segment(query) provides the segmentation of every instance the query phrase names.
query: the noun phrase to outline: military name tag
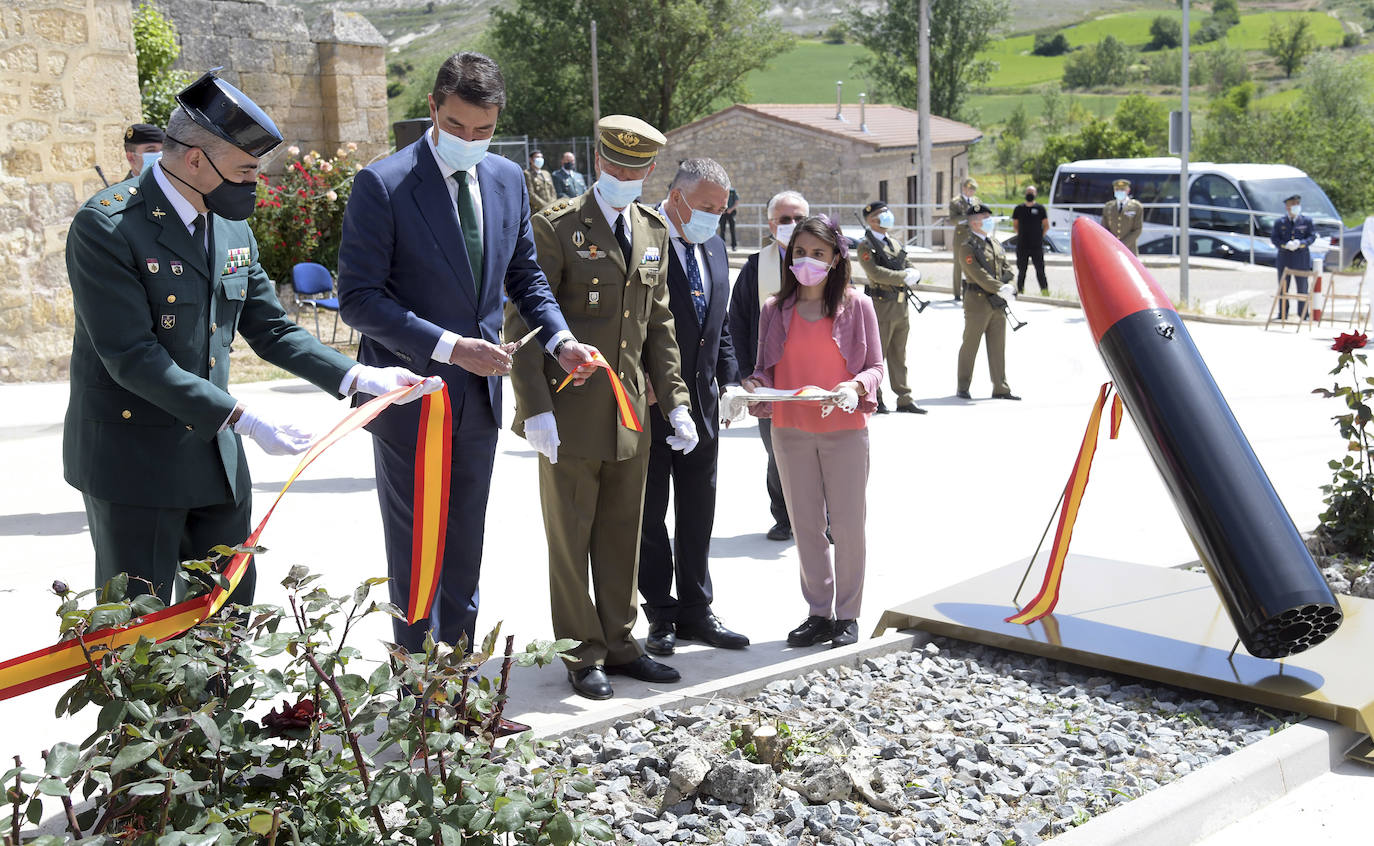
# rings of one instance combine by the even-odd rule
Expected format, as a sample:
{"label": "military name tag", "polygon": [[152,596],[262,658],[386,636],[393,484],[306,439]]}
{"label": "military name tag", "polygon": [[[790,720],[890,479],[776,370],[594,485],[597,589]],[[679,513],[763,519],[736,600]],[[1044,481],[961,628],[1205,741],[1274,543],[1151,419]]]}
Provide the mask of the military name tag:
{"label": "military name tag", "polygon": [[170,269],[174,276],[182,276],[184,269],[182,262],[174,260],[169,262]]}
{"label": "military name tag", "polygon": [[166,330],[170,330],[174,328],[176,320],[174,314],[162,314],[160,320],[161,327]]}
{"label": "military name tag", "polygon": [[154,258],[146,258],[145,263],[149,273],[156,274],[159,272],[160,265],[158,259]]}
{"label": "military name tag", "polygon": [[1133,210],[1129,211],[1127,211],[1123,214],[1128,217],[1132,217],[1136,215],[1136,212]]}

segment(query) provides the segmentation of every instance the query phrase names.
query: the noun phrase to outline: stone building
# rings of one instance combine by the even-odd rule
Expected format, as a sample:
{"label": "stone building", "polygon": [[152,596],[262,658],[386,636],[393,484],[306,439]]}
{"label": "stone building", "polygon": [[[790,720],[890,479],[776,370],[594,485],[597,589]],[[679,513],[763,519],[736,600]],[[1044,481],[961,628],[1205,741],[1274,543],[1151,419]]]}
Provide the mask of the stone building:
{"label": "stone building", "polygon": [[[776,193],[787,188],[801,192],[811,203],[813,211],[834,211],[846,226],[858,224],[849,209],[879,198],[893,205],[916,204],[919,161],[917,111],[893,105],[736,105],[667,132],[668,146],[659,158],[661,165],[646,183],[644,197],[655,202],[664,196],[676,162],[687,157],[713,157],[726,168],[743,204],[764,204]],[[968,148],[983,137],[973,126],[933,115],[931,122],[935,202],[947,205],[959,180],[968,174]],[[761,210],[743,209],[738,217],[741,244],[755,245],[766,231],[759,228],[764,218]],[[898,210],[899,225],[916,225],[914,209]],[[942,231],[935,231],[936,244],[941,243]]]}

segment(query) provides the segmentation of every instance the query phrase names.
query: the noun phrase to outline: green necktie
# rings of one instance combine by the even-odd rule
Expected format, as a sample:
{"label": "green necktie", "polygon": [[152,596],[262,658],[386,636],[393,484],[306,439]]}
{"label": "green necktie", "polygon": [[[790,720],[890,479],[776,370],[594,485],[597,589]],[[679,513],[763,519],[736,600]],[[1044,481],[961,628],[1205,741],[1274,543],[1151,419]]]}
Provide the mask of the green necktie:
{"label": "green necktie", "polygon": [[480,296],[482,288],[482,271],[483,249],[477,221],[477,214],[471,193],[467,186],[467,172],[458,170],[453,176],[459,186],[457,203],[461,228],[474,281],[476,293]]}

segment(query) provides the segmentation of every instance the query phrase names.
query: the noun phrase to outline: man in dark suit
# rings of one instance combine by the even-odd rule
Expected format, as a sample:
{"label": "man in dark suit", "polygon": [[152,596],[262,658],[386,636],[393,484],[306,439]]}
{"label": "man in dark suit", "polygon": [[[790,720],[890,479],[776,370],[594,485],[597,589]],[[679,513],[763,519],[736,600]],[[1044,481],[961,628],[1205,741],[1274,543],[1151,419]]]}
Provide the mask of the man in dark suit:
{"label": "man in dark suit", "polygon": [[[642,523],[638,585],[650,631],[644,648],[653,655],[672,655],[677,639],[701,641],[720,648],[744,648],[749,638],[727,629],[712,612],[712,584],[709,572],[709,551],[716,501],[716,474],[718,450],[718,401],[721,385],[740,381],[726,321],[729,292],[729,272],[725,244],[716,233],[720,215],[728,205],[729,179],[723,168],[712,159],[683,160],[669,187],[668,199],[659,207],[667,220],[670,238],[668,286],[682,373],[691,397],[691,413],[700,441],[692,452],[677,452],[667,442],[673,430],[663,415],[650,413],[651,440]],[[666,523],[670,482],[674,496],[674,531],[671,545]]]}
{"label": "man in dark suit", "polygon": [[[801,194],[791,190],[778,193],[770,200],[767,211],[769,228],[774,240],[761,251],[749,256],[737,277],[730,296],[729,313],[729,330],[740,376],[745,379],[753,373],[758,351],[758,339],[761,303],[779,290],[784,266],[783,257],[796,225],[809,216],[809,205]],[[758,427],[767,455],[766,485],[774,524],[765,534],[769,540],[786,541],[792,537],[792,528],[772,447],[771,422],[768,418],[758,418]]]}
{"label": "man in dark suit", "polygon": [[[421,649],[427,632],[445,643],[474,642],[486,510],[500,420],[502,376],[509,372],[515,343],[501,343],[502,287],[529,326],[538,329],[537,342],[570,373],[589,360],[595,351],[574,341],[536,259],[522,169],[502,157],[485,155],[506,95],[497,64],[482,54],[463,52],[441,64],[429,102],[433,127],[414,143],[357,174],[343,223],[339,280],[342,318],[362,333],[358,356],[363,363],[412,367],[423,374],[441,376],[448,385],[453,405],[450,497],[441,581],[430,619],[412,625],[393,620],[396,642],[413,652]],[[382,415],[370,424],[393,603],[404,607],[409,596],[414,506],[414,454],[419,411]]]}
{"label": "man in dark suit", "polygon": [[[283,140],[273,121],[239,90],[210,73],[176,95],[179,104],[170,117],[162,158],[139,175],[100,191],[76,213],[68,233],[66,256],[75,314],[69,402],[64,429],[63,458],[65,479],[82,492],[95,551],[96,584],[127,573],[130,596],[151,591],[170,602],[179,560],[204,557],[214,545],[237,545],[249,536],[253,488],[240,435],[249,436],[268,454],[296,454],[308,448],[314,436],[260,407],[247,408],[229,393],[230,346],[240,335],[259,356],[339,397],[361,389],[377,393],[421,381],[414,373],[361,366],[288,320],[258,259],[258,246],[245,220],[253,213],[259,161]],[[251,603],[256,576],[250,567],[229,602]]]}

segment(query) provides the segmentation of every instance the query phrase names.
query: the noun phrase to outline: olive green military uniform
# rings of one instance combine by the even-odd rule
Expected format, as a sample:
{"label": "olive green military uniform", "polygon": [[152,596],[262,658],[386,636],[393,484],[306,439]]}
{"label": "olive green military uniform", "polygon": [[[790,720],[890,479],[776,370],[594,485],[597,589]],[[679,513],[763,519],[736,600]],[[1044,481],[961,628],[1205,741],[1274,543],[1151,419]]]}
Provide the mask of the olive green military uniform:
{"label": "olive green military uniform", "polygon": [[527,194],[531,214],[537,213],[554,202],[556,198],[556,191],[551,175],[542,168],[535,168],[530,166],[524,172]]}
{"label": "olive green military uniform", "polygon": [[968,392],[971,382],[977,353],[982,339],[986,336],[989,373],[995,395],[1011,394],[1005,375],[1006,319],[1000,307],[995,307],[988,297],[996,295],[1000,286],[1012,280],[1013,275],[1001,246],[994,238],[985,238],[974,234],[965,241],[963,265],[965,279],[963,304],[965,325],[958,361],[957,390]]}
{"label": "olive green military uniform", "polygon": [[1142,204],[1135,199],[1129,197],[1123,204],[1113,198],[1104,205],[1102,216],[1102,225],[1127,247],[1133,254],[1137,252],[1137,241],[1143,228],[1144,210]]}
{"label": "olive green military uniform", "polygon": [[[867,235],[859,244],[857,249],[859,261],[867,277],[866,290],[873,302],[877,316],[883,356],[888,368],[890,385],[896,396],[896,406],[914,405],[908,382],[906,352],[910,328],[910,320],[905,271],[879,265],[874,246]],[[905,250],[893,244],[890,238],[871,232],[888,265],[905,262]]]}
{"label": "olive green military uniform", "polygon": [[[74,297],[75,327],[63,451],[65,479],[85,495],[96,560],[97,584],[123,571],[151,582],[164,600],[169,600],[178,560],[204,556],[213,544],[239,544],[249,533],[251,482],[240,437],[224,425],[237,402],[228,392],[231,344],[239,334],[258,355],[336,395],[344,376],[356,362],[327,347],[286,318],[271,281],[258,263],[258,248],[247,223],[212,216],[212,256],[193,238],[156,181],[154,168],[147,168],[137,179],[118,183],[96,194],[76,213],[68,234],[66,260]],[[253,584],[251,569],[230,601],[251,599]]]}
{"label": "olive green military uniform", "polygon": [[963,272],[966,264],[964,250],[971,232],[968,225],[968,213],[970,208],[976,204],[975,200],[968,198],[961,192],[949,204],[950,219],[954,224],[952,289],[955,299],[962,297]]}
{"label": "olive green military uniform", "polygon": [[[579,640],[568,666],[575,671],[594,664],[625,664],[643,654],[631,633],[635,621],[641,519],[649,452],[648,413],[663,413],[690,401],[682,378],[667,285],[669,243],[666,222],[654,209],[633,202],[627,209],[632,255],[627,263],[592,189],[578,197],[562,200],[532,218],[539,262],[575,338],[600,350],[623,384],[644,431],[638,433],[621,425],[609,379],[599,371],[584,384],[555,391],[566,375],[554,359],[530,344],[515,354],[511,378],[516,397],[514,432],[524,435],[524,420],[546,411],[554,414],[560,439],[556,464],[540,455],[539,477],[549,555],[552,618],[555,637]],[[527,332],[520,315],[507,305],[505,337],[516,338]],[[652,412],[648,404],[646,381],[659,399]]]}

